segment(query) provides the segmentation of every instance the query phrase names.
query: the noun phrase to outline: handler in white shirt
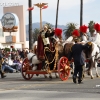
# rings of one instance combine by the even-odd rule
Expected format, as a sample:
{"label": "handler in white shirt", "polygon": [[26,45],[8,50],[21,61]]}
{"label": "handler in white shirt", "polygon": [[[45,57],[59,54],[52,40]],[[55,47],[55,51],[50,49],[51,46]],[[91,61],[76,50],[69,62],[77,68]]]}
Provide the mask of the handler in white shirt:
{"label": "handler in white shirt", "polygon": [[72,32],[72,36],[70,36],[67,40],[66,39],[64,44],[73,42],[74,44],[74,38],[76,38],[80,36],[80,34],[78,30],[76,29]]}
{"label": "handler in white shirt", "polygon": [[88,38],[87,31],[88,27],[86,25],[82,25],[81,27],[80,25],[80,31],[82,34],[82,41],[84,44],[88,42]]}
{"label": "handler in white shirt", "polygon": [[96,34],[93,42],[99,46],[100,48],[100,24],[96,23],[94,26],[95,30],[96,30]]}

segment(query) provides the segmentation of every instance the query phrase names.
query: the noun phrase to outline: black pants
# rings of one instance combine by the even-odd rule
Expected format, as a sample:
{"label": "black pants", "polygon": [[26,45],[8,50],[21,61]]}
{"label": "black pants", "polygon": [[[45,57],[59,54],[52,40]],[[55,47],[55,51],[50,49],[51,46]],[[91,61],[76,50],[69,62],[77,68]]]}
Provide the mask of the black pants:
{"label": "black pants", "polygon": [[77,78],[77,74],[79,74],[78,81],[82,81],[83,77],[83,65],[78,65],[80,66],[75,66],[74,71],[73,78],[77,79],[75,78]]}

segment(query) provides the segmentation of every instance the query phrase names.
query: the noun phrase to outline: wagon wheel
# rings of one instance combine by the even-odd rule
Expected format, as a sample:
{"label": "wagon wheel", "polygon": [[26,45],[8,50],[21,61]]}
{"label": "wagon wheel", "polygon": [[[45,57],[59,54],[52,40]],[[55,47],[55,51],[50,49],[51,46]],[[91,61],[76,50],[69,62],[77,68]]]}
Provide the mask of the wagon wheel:
{"label": "wagon wheel", "polygon": [[29,74],[25,73],[29,70],[32,70],[32,66],[29,65],[29,63],[28,58],[25,58],[22,64],[21,72],[24,79],[29,80],[33,77],[33,74]]}
{"label": "wagon wheel", "polygon": [[65,57],[61,57],[58,63],[58,72],[59,76],[62,81],[68,80],[70,73],[70,67],[68,65],[68,59]]}

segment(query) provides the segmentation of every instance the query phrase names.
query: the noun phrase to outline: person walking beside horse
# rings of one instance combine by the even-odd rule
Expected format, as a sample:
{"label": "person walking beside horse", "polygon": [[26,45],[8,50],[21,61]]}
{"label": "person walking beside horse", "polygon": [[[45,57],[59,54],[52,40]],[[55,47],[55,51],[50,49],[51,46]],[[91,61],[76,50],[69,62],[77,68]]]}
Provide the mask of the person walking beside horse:
{"label": "person walking beside horse", "polygon": [[83,69],[85,62],[84,55],[83,57],[82,51],[85,49],[89,48],[91,46],[91,42],[89,42],[84,45],[77,43],[78,42],[78,38],[77,40],[76,38],[75,43],[71,48],[68,59],[69,59],[69,63],[73,57],[74,61],[74,65],[75,64],[73,78],[73,82],[76,83],[77,83],[76,79],[77,77],[78,72],[79,74],[78,81],[79,84],[82,83],[83,75]]}

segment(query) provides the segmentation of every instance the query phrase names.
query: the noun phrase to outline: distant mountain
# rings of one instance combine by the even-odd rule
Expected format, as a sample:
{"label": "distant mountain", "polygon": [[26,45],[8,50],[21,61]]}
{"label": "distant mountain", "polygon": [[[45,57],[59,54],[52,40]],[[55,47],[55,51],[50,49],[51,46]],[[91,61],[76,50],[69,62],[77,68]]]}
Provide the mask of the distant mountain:
{"label": "distant mountain", "polygon": [[[26,25],[26,41],[30,40],[29,39],[29,34],[28,29],[29,31],[29,25]],[[40,23],[38,21],[37,23],[33,23],[32,26],[33,31],[35,28],[40,28]],[[58,25],[58,28],[61,28],[62,30],[66,28],[66,26],[64,25]],[[42,25],[44,25],[49,22],[44,22],[46,21],[42,22]],[[55,25],[52,26],[55,27]]]}

